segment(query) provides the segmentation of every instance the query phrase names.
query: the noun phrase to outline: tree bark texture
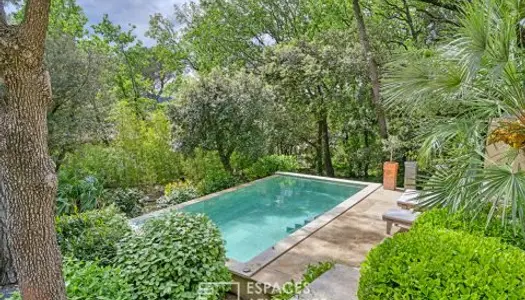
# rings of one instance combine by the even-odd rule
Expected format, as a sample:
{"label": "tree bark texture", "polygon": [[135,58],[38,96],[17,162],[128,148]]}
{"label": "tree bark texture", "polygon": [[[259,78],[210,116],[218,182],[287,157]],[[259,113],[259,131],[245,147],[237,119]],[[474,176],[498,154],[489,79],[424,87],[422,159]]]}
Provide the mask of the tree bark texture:
{"label": "tree bark texture", "polygon": [[379,70],[377,62],[373,54],[370,43],[360,5],[359,0],[353,0],[353,9],[357,24],[357,27],[361,45],[363,49],[363,54],[367,62],[369,71],[369,76],[371,80],[373,97],[372,98],[376,113],[381,137],[385,139],[388,138],[387,124],[385,114],[381,102]]}
{"label": "tree bark texture", "polygon": [[318,122],[317,120],[318,129],[316,143],[315,152],[316,150],[316,167],[317,175],[322,175],[323,173],[323,157],[322,153],[323,145],[323,124],[321,120],[319,120]]}
{"label": "tree bark texture", "polygon": [[323,148],[322,153],[323,151],[323,158],[325,169],[326,175],[330,177],[334,177],[335,175],[334,169],[333,167],[331,153],[330,148],[330,144],[329,131],[326,113],[324,113],[321,121],[322,131],[322,142]]}
{"label": "tree bark texture", "polygon": [[0,69],[6,92],[0,106],[0,200],[6,204],[6,213],[8,243],[11,249],[21,294],[24,300],[66,300],[65,286],[61,270],[62,262],[57,242],[54,222],[57,181],[53,163],[48,152],[47,141],[47,111],[51,101],[51,85],[49,75],[43,68],[44,47],[50,6],[50,0],[27,0],[25,8],[25,18],[20,25],[7,25],[5,20],[0,20]]}
{"label": "tree bark texture", "polygon": [[16,273],[13,262],[11,247],[9,246],[7,232],[7,215],[6,206],[4,202],[0,198],[0,286],[15,284],[17,283],[17,278]]}

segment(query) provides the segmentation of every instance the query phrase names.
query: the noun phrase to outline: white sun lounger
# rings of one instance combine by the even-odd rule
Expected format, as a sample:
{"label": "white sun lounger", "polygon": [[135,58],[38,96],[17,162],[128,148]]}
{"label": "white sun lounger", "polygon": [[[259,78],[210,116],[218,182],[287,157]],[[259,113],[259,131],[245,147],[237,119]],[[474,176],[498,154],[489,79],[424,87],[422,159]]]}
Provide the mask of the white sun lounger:
{"label": "white sun lounger", "polygon": [[384,215],[383,213],[382,219],[387,222],[386,229],[387,234],[391,234],[392,226],[393,225],[406,229],[410,228],[420,213],[418,212],[414,212],[410,210],[400,209],[389,209]]}
{"label": "white sun lounger", "polygon": [[417,198],[419,194],[419,192],[415,190],[406,190],[397,202],[397,204],[400,208],[409,210],[414,208],[417,206],[418,202]]}

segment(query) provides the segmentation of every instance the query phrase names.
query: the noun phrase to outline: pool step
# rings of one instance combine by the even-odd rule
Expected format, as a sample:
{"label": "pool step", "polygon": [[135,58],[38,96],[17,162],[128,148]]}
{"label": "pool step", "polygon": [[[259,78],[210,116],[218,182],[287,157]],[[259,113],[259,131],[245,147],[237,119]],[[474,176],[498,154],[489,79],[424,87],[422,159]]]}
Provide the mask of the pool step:
{"label": "pool step", "polygon": [[313,221],[318,217],[316,215],[315,217],[306,219],[304,220],[303,224],[295,224],[294,227],[286,227],[286,232],[288,233],[292,233],[296,231],[306,225]]}
{"label": "pool step", "polygon": [[[286,227],[286,232],[288,233],[292,233],[303,227],[304,225],[300,224],[295,224],[294,227]],[[307,224],[305,220],[305,225],[306,225]]]}

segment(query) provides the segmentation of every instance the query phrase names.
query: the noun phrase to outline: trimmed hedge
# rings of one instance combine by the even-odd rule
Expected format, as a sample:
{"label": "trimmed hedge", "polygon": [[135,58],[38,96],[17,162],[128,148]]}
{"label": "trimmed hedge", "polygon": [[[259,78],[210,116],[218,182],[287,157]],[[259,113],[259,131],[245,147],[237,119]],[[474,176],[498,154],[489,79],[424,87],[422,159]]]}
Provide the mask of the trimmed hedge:
{"label": "trimmed hedge", "polygon": [[[201,283],[212,282],[231,282],[231,276],[225,264],[226,260],[224,244],[218,229],[206,216],[185,214],[178,212],[173,212],[146,222],[139,233],[123,240],[119,249],[117,263],[126,279],[133,287],[133,299],[184,299],[193,300],[198,299],[198,290]],[[229,288],[224,286],[215,286],[213,297],[208,300],[218,300],[222,298]]]}
{"label": "trimmed hedge", "polygon": [[464,232],[441,229],[424,228],[400,234],[386,240],[371,251],[362,266],[358,293],[359,299],[521,299],[525,299],[525,252],[492,238],[481,238]]}
{"label": "trimmed hedge", "polygon": [[413,229],[428,228],[439,228],[464,231],[478,236],[491,237],[501,239],[501,241],[525,250],[525,238],[522,232],[519,224],[515,224],[512,220],[508,220],[506,226],[502,225],[500,218],[501,214],[497,212],[487,227],[488,210],[481,212],[475,217],[467,215],[463,213],[451,213],[446,209],[433,209],[426,212],[419,217],[414,225]]}
{"label": "trimmed hedge", "polygon": [[108,265],[112,263],[116,255],[118,242],[125,236],[131,233],[131,228],[126,217],[115,207],[109,207],[104,209],[91,211],[74,215],[56,217],[57,238],[63,255],[70,256],[83,261],[98,261],[102,265]]}

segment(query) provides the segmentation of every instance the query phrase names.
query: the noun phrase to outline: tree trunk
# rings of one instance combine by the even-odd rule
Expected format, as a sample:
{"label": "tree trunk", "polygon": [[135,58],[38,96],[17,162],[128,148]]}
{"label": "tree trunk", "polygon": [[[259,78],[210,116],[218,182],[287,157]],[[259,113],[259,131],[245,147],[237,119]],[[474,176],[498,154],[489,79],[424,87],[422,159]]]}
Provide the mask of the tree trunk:
{"label": "tree trunk", "polygon": [[417,42],[418,37],[418,33],[416,29],[415,28],[413,20],[411,14],[410,10],[410,6],[408,5],[407,0],[403,0],[403,6],[404,12],[406,16],[406,21],[409,27],[411,35],[414,41]]}
{"label": "tree trunk", "polygon": [[368,172],[369,174],[370,154],[370,147],[369,134],[368,129],[365,129],[363,135],[364,133],[364,138],[365,150],[367,154],[367,156],[365,160],[364,161],[363,172],[363,176],[366,180],[369,176]]}
{"label": "tree trunk", "polygon": [[326,175],[330,177],[334,177],[335,173],[333,167],[330,148],[329,130],[328,126],[326,113],[323,113],[323,116],[321,121],[322,127],[323,153],[323,157]]}
{"label": "tree trunk", "polygon": [[317,175],[322,175],[323,173],[323,159],[322,154],[323,134],[323,124],[321,120],[319,120],[318,123],[318,131],[315,150],[316,150],[316,167]]}
{"label": "tree trunk", "polygon": [[232,175],[234,174],[233,169],[231,165],[230,158],[231,155],[223,154],[224,153],[219,153],[220,159],[222,164],[224,168],[228,173]]}
{"label": "tree trunk", "polygon": [[0,198],[0,286],[15,284],[17,283],[16,271],[15,271],[13,263],[13,259],[11,253],[12,252],[8,242],[7,229],[7,217],[6,206],[4,202]]}
{"label": "tree trunk", "polygon": [[[51,85],[49,75],[43,68],[44,47],[48,24],[50,0],[30,0],[25,2],[24,20],[18,25],[7,25],[4,14],[0,14],[0,76],[5,83],[6,95],[0,102],[0,201],[6,204],[8,245],[11,249],[21,294],[24,300],[66,300],[65,286],[61,270],[62,262],[55,231],[55,215],[57,180],[52,160],[48,153],[47,138],[47,111],[51,101]],[[4,1],[0,0],[0,12],[4,9]]]}
{"label": "tree trunk", "polygon": [[55,207],[57,183],[54,166],[47,149],[47,106],[51,101],[50,84],[41,66],[35,69],[16,66],[11,69],[6,69],[4,77],[7,89],[6,100],[0,111],[0,163],[3,167],[0,171],[0,179],[3,183],[0,187],[0,196],[7,204],[7,224],[9,240],[19,281],[20,290],[24,300],[41,299],[66,299],[64,282],[62,278],[61,267],[62,263],[55,232]]}
{"label": "tree trunk", "polygon": [[386,120],[383,108],[381,103],[379,74],[378,65],[372,52],[369,39],[360,6],[359,0],[353,0],[353,6],[354,14],[356,19],[360,42],[363,49],[363,54],[367,62],[369,70],[369,76],[371,80],[373,97],[372,98],[376,113],[381,137],[385,139],[388,138],[388,133]]}

